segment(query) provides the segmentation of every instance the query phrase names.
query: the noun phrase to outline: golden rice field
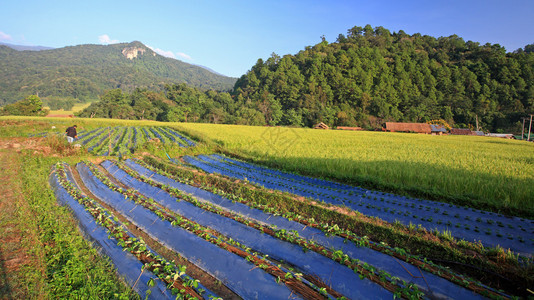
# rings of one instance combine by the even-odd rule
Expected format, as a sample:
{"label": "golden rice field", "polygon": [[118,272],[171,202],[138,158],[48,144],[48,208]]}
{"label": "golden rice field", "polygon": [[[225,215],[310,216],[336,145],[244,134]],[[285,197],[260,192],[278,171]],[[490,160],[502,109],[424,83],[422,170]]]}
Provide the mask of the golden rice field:
{"label": "golden rice field", "polygon": [[216,141],[231,151],[236,151],[253,157],[258,161],[273,162],[287,170],[358,183],[364,183],[398,191],[417,191],[450,198],[468,199],[493,206],[532,211],[534,207],[534,144],[527,142],[485,137],[459,136],[434,136],[417,134],[303,129],[186,123],[175,123],[178,127],[192,134]]}
{"label": "golden rice field", "polygon": [[[71,110],[62,110],[64,109],[56,110],[51,110],[49,111],[49,115],[73,115],[73,114],[82,110],[88,107],[92,103],[88,102],[90,103],[79,103],[75,104]],[[49,107],[44,107],[47,108]]]}

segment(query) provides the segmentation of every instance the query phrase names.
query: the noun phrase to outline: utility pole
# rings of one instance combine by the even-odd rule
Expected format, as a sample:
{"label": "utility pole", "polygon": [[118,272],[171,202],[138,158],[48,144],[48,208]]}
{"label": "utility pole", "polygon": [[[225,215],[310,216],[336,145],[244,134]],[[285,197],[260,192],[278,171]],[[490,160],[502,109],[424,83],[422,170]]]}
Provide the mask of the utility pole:
{"label": "utility pole", "polygon": [[478,115],[474,115],[476,116],[476,131],[480,131],[479,130]]}
{"label": "utility pole", "polygon": [[529,131],[527,141],[530,141],[530,137],[532,124],[532,119],[533,115],[531,113],[530,118]]}
{"label": "utility pole", "polygon": [[524,140],[524,130],[525,122],[526,118],[522,118],[523,122],[522,131],[521,140]]}

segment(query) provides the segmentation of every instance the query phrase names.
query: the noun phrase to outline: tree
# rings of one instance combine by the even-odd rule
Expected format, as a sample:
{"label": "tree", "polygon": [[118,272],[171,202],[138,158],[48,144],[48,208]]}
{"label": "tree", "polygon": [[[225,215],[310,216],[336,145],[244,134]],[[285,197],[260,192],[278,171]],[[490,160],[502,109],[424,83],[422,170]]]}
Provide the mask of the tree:
{"label": "tree", "polygon": [[176,107],[171,107],[165,112],[163,116],[162,121],[171,122],[182,122],[186,121],[186,119],[187,111],[191,109],[186,108]]}
{"label": "tree", "polygon": [[293,109],[289,109],[291,110],[286,111],[283,116],[283,123],[286,125],[295,126],[299,126],[299,127],[304,125],[302,119],[302,115]]}
{"label": "tree", "polygon": [[31,116],[45,116],[48,112],[48,110],[43,110],[43,105],[42,101],[38,96],[34,95],[30,95],[24,99],[15,103],[4,106],[0,111],[0,115],[8,115]]}

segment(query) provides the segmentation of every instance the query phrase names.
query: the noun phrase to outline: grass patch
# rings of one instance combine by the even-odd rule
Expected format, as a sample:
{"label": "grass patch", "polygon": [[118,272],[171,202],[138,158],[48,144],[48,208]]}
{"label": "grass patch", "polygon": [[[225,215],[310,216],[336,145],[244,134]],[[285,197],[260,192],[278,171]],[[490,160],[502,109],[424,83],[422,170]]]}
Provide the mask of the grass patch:
{"label": "grass patch", "polygon": [[35,156],[27,152],[22,158],[22,181],[25,195],[31,210],[30,214],[37,222],[39,238],[45,255],[46,267],[47,295],[51,298],[128,298],[137,296],[124,284],[117,284],[118,279],[109,260],[102,258],[81,235],[77,227],[77,223],[70,213],[67,208],[58,205],[54,195],[49,187],[47,181],[50,168],[59,159],[40,156]]}

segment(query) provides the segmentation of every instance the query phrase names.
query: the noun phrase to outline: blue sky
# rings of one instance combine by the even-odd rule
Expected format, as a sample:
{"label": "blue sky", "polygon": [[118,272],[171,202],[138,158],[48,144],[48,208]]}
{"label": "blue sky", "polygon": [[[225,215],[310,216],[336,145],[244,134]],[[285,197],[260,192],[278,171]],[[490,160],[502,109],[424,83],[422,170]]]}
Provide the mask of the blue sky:
{"label": "blue sky", "polygon": [[329,42],[334,42],[340,33],[344,34],[354,26],[382,26],[392,31],[404,30],[408,34],[419,33],[437,37],[455,34],[463,38],[484,44],[488,42],[503,45],[509,52],[534,42],[534,0],[452,0],[390,1],[368,0],[364,1],[324,0],[275,0],[267,1],[207,0],[185,1],[179,0],[127,1],[117,0],[95,1],[57,0],[40,1],[32,0],[0,0],[0,41],[13,44],[59,47],[74,45],[140,41],[161,53],[189,63],[202,65],[229,76],[238,77],[247,72],[256,62],[258,58],[266,59],[274,52],[280,55],[294,54],[308,46],[318,43],[323,34]]}

